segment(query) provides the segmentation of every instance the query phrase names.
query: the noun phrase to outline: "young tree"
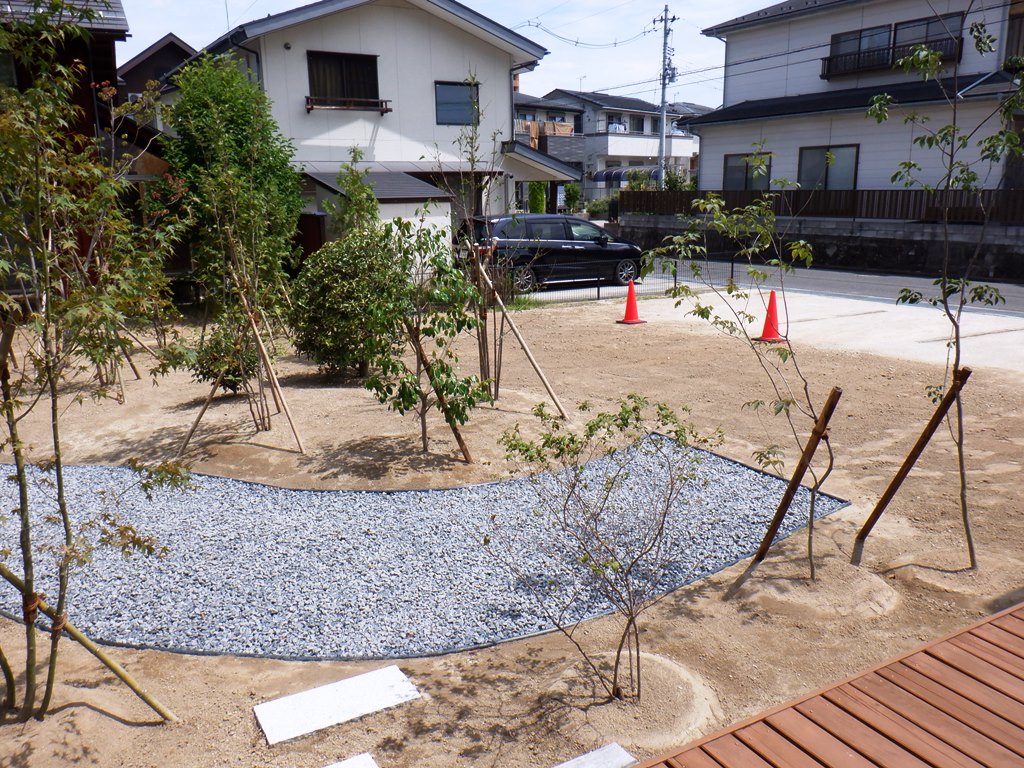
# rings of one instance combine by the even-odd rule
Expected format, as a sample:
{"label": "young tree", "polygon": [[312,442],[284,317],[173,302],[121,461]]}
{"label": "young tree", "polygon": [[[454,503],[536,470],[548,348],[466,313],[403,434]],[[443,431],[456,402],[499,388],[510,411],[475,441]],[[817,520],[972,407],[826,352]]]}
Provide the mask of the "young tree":
{"label": "young tree", "polygon": [[[619,410],[593,414],[578,433],[565,430],[564,422],[540,403],[533,411],[540,423],[540,434],[526,437],[518,425],[500,438],[509,459],[528,473],[537,494],[536,514],[550,534],[549,544],[561,557],[567,550],[578,567],[576,584],[570,586],[516,572],[521,583],[535,585],[538,604],[579,653],[611,701],[642,694],[639,618],[664,594],[662,583],[671,562],[679,557],[678,544],[669,532],[673,516],[679,513],[687,489],[695,485],[695,468],[700,459],[693,447],[712,444],[665,405],[631,394],[619,401]],[[610,670],[575,635],[580,623],[579,599],[587,590],[595,590],[612,606],[622,621]],[[494,517],[495,532],[483,542],[515,571],[515,533],[502,530],[500,517]],[[590,405],[582,402],[580,412],[589,416]]]}
{"label": "young tree", "polygon": [[[959,58],[947,66],[940,51],[925,44],[913,45],[909,54],[896,65],[939,85],[949,123],[935,125],[930,115],[909,109],[902,120],[915,127],[914,144],[937,155],[940,172],[937,179],[917,161],[903,161],[892,175],[893,182],[930,191],[941,214],[942,233],[940,274],[934,279],[935,295],[927,296],[918,290],[902,289],[897,302],[911,304],[926,302],[939,308],[949,323],[950,333],[944,383],[927,388],[929,397],[938,404],[948,387],[962,378],[962,321],[964,309],[971,303],[993,306],[1004,299],[994,286],[973,283],[975,265],[983,255],[991,210],[982,182],[1007,159],[1021,155],[1021,134],[1014,128],[1014,120],[1024,106],[1024,89],[1019,80],[988,114],[975,122],[968,122],[961,107]],[[955,413],[948,423],[957,454],[960,511],[972,570],[978,565],[970,523],[965,443],[964,404],[959,387],[955,387]],[[980,215],[982,222],[975,242],[966,259],[957,261],[951,231],[952,208],[967,201]],[[983,56],[996,52],[996,41],[983,21],[974,21],[968,29],[976,51]],[[889,119],[890,111],[900,108],[891,96],[883,93],[873,98],[867,115],[881,124]],[[1010,71],[1024,70],[1024,58],[1019,57],[1003,65]],[[971,0],[963,14],[969,17],[976,4]],[[960,30],[945,30],[950,37],[959,38]],[[935,15],[945,25],[942,14]]]}
{"label": "young tree", "polygon": [[[0,388],[6,433],[5,444],[14,454],[21,526],[19,544],[23,575],[15,581],[23,596],[23,617],[26,627],[26,658],[20,719],[44,715],[49,707],[57,672],[58,646],[67,617],[68,586],[72,566],[87,554],[76,534],[84,523],[75,523],[65,491],[61,420],[68,388],[86,383],[89,394],[102,397],[117,374],[130,343],[124,336],[126,325],[140,313],[161,312],[167,301],[166,282],[159,270],[172,238],[144,234],[125,205],[132,192],[127,177],[135,157],[103,152],[103,141],[77,133],[74,91],[84,72],[80,63],[63,64],[58,55],[71,41],[85,34],[77,24],[93,15],[55,2],[24,20],[7,20],[0,30],[0,52],[10,56],[31,79],[21,90],[0,86],[0,273],[6,281],[0,300],[4,323],[0,340]],[[33,495],[26,452],[19,430],[20,420],[41,401],[49,406],[52,457],[40,463],[53,477],[52,506],[45,515],[56,519],[63,535],[55,556],[58,586],[45,690],[37,708],[35,621],[43,601],[39,593],[33,515],[48,507],[43,494]],[[108,538],[129,551],[149,541],[113,516],[96,520],[101,539]],[[13,357],[19,332],[24,362],[15,375]],[[109,101],[112,93],[107,84],[94,84],[97,101]],[[161,370],[171,363],[169,347],[155,369]],[[127,110],[114,108],[114,131]],[[13,682],[8,678],[8,703],[12,700]],[[160,232],[159,219],[153,219],[153,232]]]}
{"label": "young tree", "polygon": [[381,330],[380,340],[385,342],[371,361],[371,375],[366,384],[381,402],[402,414],[414,409],[420,418],[422,451],[428,451],[427,416],[434,407],[441,413],[452,432],[466,461],[472,464],[472,457],[458,427],[467,422],[472,408],[491,399],[487,383],[474,376],[460,375],[453,345],[459,335],[475,328],[477,321],[471,309],[480,297],[460,265],[456,263],[446,232],[424,224],[398,219],[383,226],[383,233],[392,256],[389,278],[391,289],[386,293],[372,297],[365,308],[371,327]]}
{"label": "young tree", "polygon": [[[690,313],[710,323],[715,328],[747,345],[768,382],[772,398],[751,400],[744,405],[759,414],[766,410],[784,418],[791,445],[799,452],[803,447],[802,434],[812,432],[822,409],[787,337],[785,276],[798,267],[811,267],[813,252],[807,241],[789,238],[787,231],[778,227],[775,209],[777,194],[769,192],[748,205],[729,210],[721,196],[711,193],[693,201],[695,215],[689,218],[685,232],[667,239],[668,245],[652,254],[664,256],[661,267],[675,274],[681,263],[703,290],[680,283],[672,290],[678,305],[689,302]],[[765,285],[773,275],[778,284],[782,307],[778,330],[783,341],[771,344],[758,340],[752,327],[757,319],[750,309],[751,300],[765,312],[769,299]],[[833,469],[834,454],[826,432],[822,440],[827,451],[824,463],[807,467],[812,479],[808,526],[808,556],[811,579],[815,577],[813,550],[815,499]],[[724,285],[714,281],[707,255],[719,245],[732,249],[745,262],[749,288],[730,277]],[[784,466],[784,449],[775,441],[754,452],[754,459],[763,470],[781,472]],[[767,174],[769,156],[761,145],[755,145],[753,154],[746,158],[757,176]],[[772,179],[772,185],[783,188],[794,184],[783,179]],[[647,261],[645,271],[651,270],[653,261]]]}
{"label": "young tree", "polygon": [[214,378],[229,371],[240,377],[250,399],[257,429],[270,428],[265,389],[253,390],[248,382],[252,373],[243,360],[260,350],[261,334],[271,334],[282,327],[289,301],[284,267],[291,255],[301,201],[298,174],[291,166],[292,146],[280,133],[271,114],[271,104],[255,79],[234,56],[203,56],[175,76],[178,99],[165,109],[165,119],[177,135],[167,142],[166,154],[173,173],[186,181],[189,192],[186,204],[194,219],[194,276],[201,287],[220,333],[234,343],[219,348],[228,351],[228,360],[204,366],[214,369]]}

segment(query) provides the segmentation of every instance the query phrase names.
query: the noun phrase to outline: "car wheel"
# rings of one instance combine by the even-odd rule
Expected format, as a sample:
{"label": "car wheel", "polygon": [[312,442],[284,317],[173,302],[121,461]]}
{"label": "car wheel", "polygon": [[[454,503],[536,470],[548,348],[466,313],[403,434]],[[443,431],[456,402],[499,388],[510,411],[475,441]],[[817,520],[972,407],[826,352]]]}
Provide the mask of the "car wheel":
{"label": "car wheel", "polygon": [[636,262],[632,260],[623,260],[616,265],[614,276],[615,282],[620,285],[626,285],[632,280],[636,280],[638,276],[639,272],[638,266]]}
{"label": "car wheel", "polygon": [[512,283],[516,293],[529,293],[537,290],[539,284],[535,273],[533,269],[527,266],[519,266],[514,269],[512,273]]}

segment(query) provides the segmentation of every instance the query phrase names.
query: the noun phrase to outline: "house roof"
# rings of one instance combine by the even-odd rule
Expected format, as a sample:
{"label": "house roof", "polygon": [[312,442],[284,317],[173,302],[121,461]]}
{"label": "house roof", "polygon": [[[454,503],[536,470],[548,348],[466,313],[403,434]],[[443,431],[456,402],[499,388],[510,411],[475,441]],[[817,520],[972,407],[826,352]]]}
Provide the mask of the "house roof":
{"label": "house roof", "polygon": [[183,52],[183,58],[188,58],[196,55],[197,51],[185,41],[173,33],[168,33],[129,60],[118,67],[118,74],[122,76],[144,61],[149,57],[166,46],[176,46]]}
{"label": "house roof", "polygon": [[1024,604],[1020,604],[953,635],[924,646],[865,673],[745,721],[642,764],[639,768],[668,768],[676,766],[750,768],[778,765],[826,768],[867,768],[875,766],[943,766],[1020,765],[1024,762],[1024,614]]}
{"label": "house roof", "polygon": [[[523,70],[532,69],[549,51],[543,47],[471,9],[453,0],[408,0],[409,4],[444,18],[469,33],[488,40],[513,54],[517,68]],[[364,5],[375,0],[321,0],[307,5],[240,25],[206,47],[210,53],[219,53],[257,37],[303,23],[314,21],[328,15]]]}
{"label": "house roof", "polygon": [[668,113],[683,118],[694,118],[711,112],[714,108],[694,103],[686,102],[674,102],[668,104]]}
{"label": "house roof", "polygon": [[[438,200],[451,198],[451,194],[440,189],[433,185],[402,172],[385,172],[369,171],[363,181],[372,187],[377,200],[383,202],[421,202],[429,200]],[[313,172],[304,173],[319,184],[333,192],[343,194],[337,182],[336,174]]]}
{"label": "house roof", "polygon": [[627,112],[655,113],[660,112],[660,107],[649,102],[632,97],[619,96],[598,92],[585,92],[562,89],[554,89],[543,98],[555,101],[563,101],[567,99],[575,99],[595,105],[599,108]]}
{"label": "house roof", "polygon": [[[96,32],[113,33],[123,38],[130,30],[121,0],[65,0],[65,4],[73,11],[90,11],[94,18],[78,21],[78,26]],[[41,4],[36,0],[5,0],[0,13],[0,19],[5,18],[24,20],[39,12]],[[41,5],[45,10],[45,4]]]}
{"label": "house roof", "polygon": [[760,119],[788,117],[800,115],[849,110],[867,110],[873,96],[887,92],[898,104],[931,103],[946,101],[946,94],[953,93],[956,86],[960,87],[959,95],[964,98],[993,97],[1004,94],[1012,87],[1012,76],[1002,73],[984,73],[976,75],[961,76],[954,82],[951,78],[940,81],[930,80],[916,80],[911,82],[836,91],[827,91],[788,97],[746,101],[707,113],[690,121],[693,127]]}
{"label": "house roof", "polygon": [[528,167],[542,172],[552,177],[552,180],[579,181],[582,179],[582,171],[567,164],[550,155],[535,149],[517,140],[513,139],[502,142],[501,149],[503,156],[511,158]]}
{"label": "house roof", "polygon": [[771,22],[810,14],[842,5],[846,5],[865,1],[863,0],[785,0],[785,1],[744,15],[711,27],[702,30],[703,35],[711,37],[724,37],[729,32],[754,26],[766,22]]}
{"label": "house roof", "polygon": [[570,112],[582,112],[583,110],[578,106],[552,100],[531,96],[518,91],[513,91],[513,102],[515,106],[519,106],[534,107],[544,109],[551,109]]}

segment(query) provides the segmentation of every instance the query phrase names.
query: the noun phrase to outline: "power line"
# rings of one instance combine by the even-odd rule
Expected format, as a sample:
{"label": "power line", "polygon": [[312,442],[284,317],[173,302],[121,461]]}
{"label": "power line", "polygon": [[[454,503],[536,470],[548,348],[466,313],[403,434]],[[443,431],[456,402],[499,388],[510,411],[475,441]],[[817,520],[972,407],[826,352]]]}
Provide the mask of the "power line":
{"label": "power line", "polygon": [[585,42],[560,35],[539,22],[534,20],[530,20],[518,26],[520,27],[525,26],[537,28],[549,34],[559,40],[575,47],[590,49],[605,49],[619,47],[633,42],[651,33],[654,29],[645,29],[633,37],[608,43],[593,43]]}

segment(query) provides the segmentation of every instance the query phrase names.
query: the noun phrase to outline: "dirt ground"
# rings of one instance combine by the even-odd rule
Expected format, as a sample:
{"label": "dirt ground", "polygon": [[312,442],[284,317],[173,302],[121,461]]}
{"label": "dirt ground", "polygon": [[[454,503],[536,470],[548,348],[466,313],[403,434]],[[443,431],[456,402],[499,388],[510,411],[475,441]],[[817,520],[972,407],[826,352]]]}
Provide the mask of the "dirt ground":
{"label": "dirt ground", "polygon": [[[819,403],[834,384],[844,391],[830,431],[838,463],[827,490],[853,503],[816,527],[817,580],[810,582],[802,531],[780,544],[734,597],[724,597],[745,563],[668,596],[643,621],[645,688],[642,703],[594,705],[573,671],[578,659],[558,633],[449,656],[398,661],[424,695],[420,700],[269,748],[251,710],[257,703],[382,666],[378,663],[302,663],[117,649],[111,652],[181,719],[165,724],[80,648],[63,643],[63,672],[51,715],[42,722],[0,724],[0,766],[281,766],[319,768],[368,751],[382,768],[462,766],[550,767],[615,740],[640,759],[857,672],[1024,598],[1024,374],[978,366],[966,390],[974,529],[982,567],[970,573],[959,516],[954,456],[948,431],[941,430],[869,540],[861,567],[849,565],[853,537],[933,411],[924,387],[942,381],[942,368],[888,357],[816,349],[794,341]],[[545,392],[511,336],[505,351],[500,403],[477,410],[464,434],[477,462],[466,466],[441,423],[434,423],[430,453],[420,453],[415,420],[387,412],[363,389],[326,381],[305,361],[287,357],[280,366],[283,385],[307,451],[299,455],[285,419],[275,416],[273,432],[254,434],[245,400],[221,396],[210,408],[187,455],[194,470],[298,488],[402,489],[453,486],[507,477],[497,435],[517,422],[527,423]],[[692,409],[693,420],[705,431],[720,427],[727,436],[721,452],[750,464],[753,449],[784,438],[782,423],[742,408],[743,403],[768,395],[749,351],[659,300],[640,302],[647,325],[620,326],[621,302],[605,302],[523,311],[516,316],[543,370],[566,406],[585,398],[605,407],[630,391]],[[71,463],[121,464],[134,455],[150,460],[172,457],[208,391],[181,373],[154,383],[127,380],[127,403],[68,404],[63,430]],[[0,645],[17,670],[22,657],[23,627],[0,619]],[[610,650],[614,631],[608,617],[585,626],[584,639],[595,651]],[[45,455],[45,424],[36,416],[25,424],[28,439]],[[788,467],[795,465],[796,449],[788,447]]]}

